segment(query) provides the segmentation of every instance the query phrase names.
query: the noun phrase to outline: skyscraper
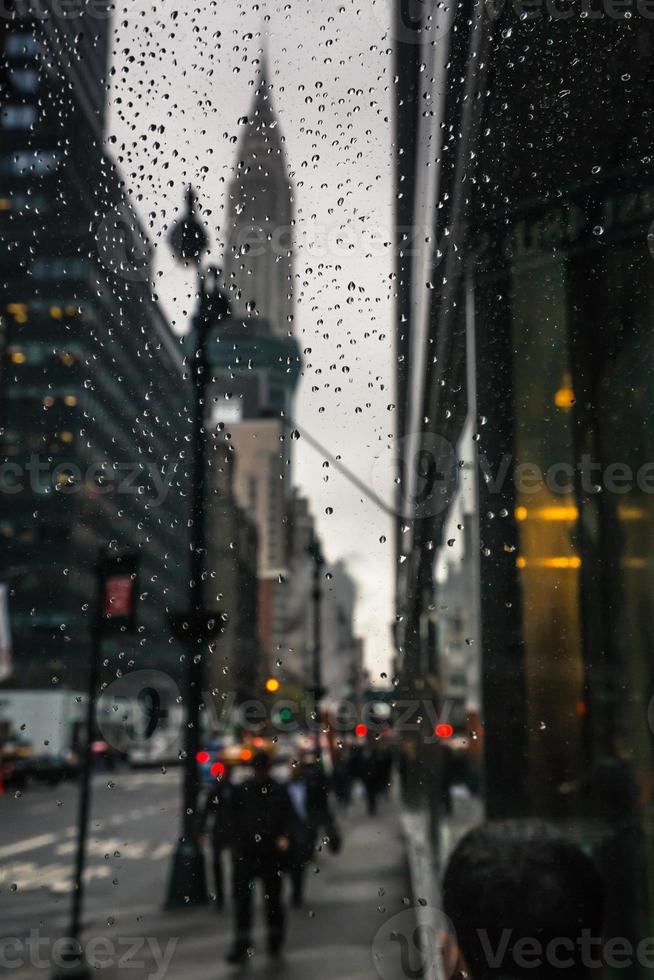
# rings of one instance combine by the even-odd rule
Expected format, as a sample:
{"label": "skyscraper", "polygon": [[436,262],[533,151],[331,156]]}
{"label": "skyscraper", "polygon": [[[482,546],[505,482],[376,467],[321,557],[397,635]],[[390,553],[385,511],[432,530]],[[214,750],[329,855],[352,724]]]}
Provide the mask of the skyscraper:
{"label": "skyscraper", "polygon": [[258,531],[259,631],[262,649],[269,662],[275,650],[282,648],[286,631],[284,583],[287,573],[286,525],[292,486],[291,441],[293,398],[301,367],[300,349],[292,334],[293,312],[293,259],[292,244],[293,192],[287,169],[284,142],[273,107],[267,61],[263,55],[252,108],[239,143],[234,176],[229,189],[227,240],[224,258],[224,277],[234,315],[223,322],[208,343],[208,351],[214,379],[211,410],[212,422],[227,429],[229,439],[236,452],[234,491],[237,501],[255,523]]}
{"label": "skyscraper", "polygon": [[254,312],[268,320],[276,334],[284,336],[293,326],[293,187],[289,177],[283,138],[273,106],[266,55],[262,60],[252,108],[239,142],[237,163],[229,191],[227,236],[224,260],[225,280],[235,312]]}
{"label": "skyscraper", "polygon": [[28,12],[0,22],[0,110],[2,194],[0,198],[0,230],[5,244],[0,292],[0,327],[5,339],[0,446],[4,461],[0,478],[0,579],[8,586],[16,678],[24,687],[84,685],[93,608],[90,580],[101,549],[136,552],[140,557],[139,635],[106,642],[107,672],[129,664],[179,670],[179,650],[169,642],[167,611],[180,608],[185,598],[186,559],[181,546],[188,518],[183,486],[188,477],[182,455],[188,421],[183,353],[152,293],[148,242],[117,169],[101,150],[108,22],[90,12],[75,19],[77,34],[66,19],[33,16]]}

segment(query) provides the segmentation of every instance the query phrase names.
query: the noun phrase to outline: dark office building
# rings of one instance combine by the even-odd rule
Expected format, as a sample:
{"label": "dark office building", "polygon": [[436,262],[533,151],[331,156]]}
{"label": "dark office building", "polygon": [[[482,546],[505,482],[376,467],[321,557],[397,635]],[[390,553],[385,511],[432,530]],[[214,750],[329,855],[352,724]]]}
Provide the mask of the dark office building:
{"label": "dark office building", "polygon": [[590,3],[478,5],[466,2],[396,25],[398,222],[398,437],[404,440],[401,493],[411,534],[398,534],[398,648],[404,685],[416,685],[435,658],[428,606],[438,599],[433,564],[448,546],[444,529],[461,489],[458,464],[466,421],[473,435],[477,525],[476,557],[479,605],[485,808],[490,817],[532,814],[552,820],[594,852],[609,882],[609,935],[648,936],[654,880],[653,741],[649,701],[654,693],[654,549],[652,365],[654,292],[652,151],[654,96],[654,31],[643,5]]}
{"label": "dark office building", "polygon": [[186,583],[187,485],[185,447],[189,423],[182,351],[152,293],[147,240],[115,168],[102,151],[108,25],[95,4],[94,12],[75,19],[18,17],[0,20],[1,74],[0,227],[3,243],[0,288],[4,350],[2,377],[2,492],[0,496],[0,578],[9,584],[15,679],[20,686],[83,686],[94,600],[93,568],[102,548],[113,554],[134,550],[140,557],[138,632],[107,645],[108,678],[131,666],[156,666],[179,671],[180,648],[170,641],[166,610],[184,608]]}

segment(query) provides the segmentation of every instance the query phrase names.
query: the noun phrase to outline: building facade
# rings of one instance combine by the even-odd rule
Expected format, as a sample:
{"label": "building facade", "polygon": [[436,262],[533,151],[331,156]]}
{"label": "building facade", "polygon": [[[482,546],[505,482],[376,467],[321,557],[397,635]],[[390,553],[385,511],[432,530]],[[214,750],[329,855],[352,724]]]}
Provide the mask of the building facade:
{"label": "building facade", "polygon": [[167,611],[183,608],[187,577],[185,551],[180,542],[186,535],[184,436],[189,427],[187,390],[181,349],[151,292],[148,244],[118,172],[102,151],[108,19],[86,16],[74,28],[61,18],[20,16],[1,20],[2,126],[0,223],[4,243],[0,297],[4,345],[2,392],[3,485],[0,500],[0,578],[8,584],[16,682],[23,686],[81,685],[86,669],[93,615],[93,570],[100,553],[136,552],[140,559],[138,634],[108,643],[108,677],[129,666],[156,666],[178,672],[180,650],[169,642]]}
{"label": "building facade", "polygon": [[[404,356],[397,385],[402,401],[398,432],[406,464],[422,453],[423,467],[401,473],[401,497],[412,532],[398,579],[398,660],[407,686],[418,681],[428,633],[421,627],[437,592],[434,563],[447,548],[448,520],[462,493],[459,467],[466,419],[472,427],[478,571],[468,579],[478,607],[486,814],[493,817],[535,815],[550,819],[593,851],[609,884],[609,935],[645,936],[651,910],[654,830],[650,803],[653,742],[649,706],[654,687],[649,584],[653,569],[648,543],[654,527],[650,488],[652,424],[649,402],[649,314],[654,286],[650,228],[654,214],[651,176],[653,35],[647,18],[625,8],[614,15],[592,3],[587,14],[571,4],[558,17],[537,4],[522,18],[514,5],[493,12],[463,1],[448,11],[424,4],[424,20],[396,23],[398,174],[407,180],[398,214],[398,350]],[[419,231],[410,250],[403,226]]]}

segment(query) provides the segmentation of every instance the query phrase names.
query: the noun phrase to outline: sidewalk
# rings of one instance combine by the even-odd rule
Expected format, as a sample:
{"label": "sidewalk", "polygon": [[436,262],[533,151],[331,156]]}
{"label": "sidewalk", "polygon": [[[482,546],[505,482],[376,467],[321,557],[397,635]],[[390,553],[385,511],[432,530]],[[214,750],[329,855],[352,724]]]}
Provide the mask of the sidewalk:
{"label": "sidewalk", "polygon": [[443,819],[439,829],[438,852],[440,856],[440,865],[432,842],[429,837],[427,813],[423,810],[403,809],[400,818],[405,841],[413,898],[415,902],[421,900],[431,907],[440,908],[440,878],[449,856],[465,833],[483,821],[483,806],[479,797],[473,796],[462,787],[455,787],[452,793],[452,812]]}
{"label": "sidewalk", "polygon": [[[390,937],[394,929],[405,934],[413,929],[408,868],[398,806],[392,799],[381,802],[378,816],[371,818],[365,814],[362,801],[354,802],[346,818],[341,818],[344,846],[339,855],[323,854],[308,867],[305,909],[288,911],[288,942],[282,958],[272,962],[266,955],[262,905],[257,901],[257,926],[253,934],[254,956],[244,967],[231,967],[223,962],[232,940],[232,911],[217,913],[212,906],[170,913],[160,911],[161,896],[144,895],[139,911],[127,909],[117,920],[88,923],[83,942],[97,936],[99,973],[104,980],[161,980],[165,978],[201,980],[246,976],[258,980],[406,980],[406,967],[402,967],[400,943]],[[15,980],[48,976],[46,971],[32,967],[12,971]],[[152,900],[153,912],[141,912],[148,899]],[[105,950],[100,936],[108,940]]]}

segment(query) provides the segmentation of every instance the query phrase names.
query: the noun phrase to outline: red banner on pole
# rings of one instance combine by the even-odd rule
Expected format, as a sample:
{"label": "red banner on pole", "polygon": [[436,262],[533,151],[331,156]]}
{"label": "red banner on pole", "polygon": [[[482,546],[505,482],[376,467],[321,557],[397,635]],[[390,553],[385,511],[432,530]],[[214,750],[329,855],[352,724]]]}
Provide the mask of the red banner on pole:
{"label": "red banner on pole", "polygon": [[132,616],[133,608],[133,593],[135,582],[130,574],[111,575],[105,580],[104,603],[103,615],[110,618],[128,619]]}

